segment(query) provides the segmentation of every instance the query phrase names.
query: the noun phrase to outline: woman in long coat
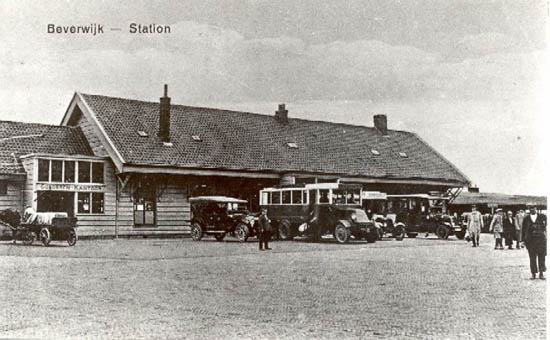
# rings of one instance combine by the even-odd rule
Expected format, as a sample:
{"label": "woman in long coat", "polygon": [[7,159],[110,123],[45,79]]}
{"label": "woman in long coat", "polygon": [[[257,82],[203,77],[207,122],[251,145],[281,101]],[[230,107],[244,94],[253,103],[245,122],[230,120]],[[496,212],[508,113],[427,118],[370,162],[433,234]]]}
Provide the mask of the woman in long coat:
{"label": "woman in long coat", "polygon": [[498,249],[504,249],[502,242],[503,226],[503,222],[502,209],[497,209],[495,214],[491,222],[489,231],[494,233],[495,243],[495,250]]}

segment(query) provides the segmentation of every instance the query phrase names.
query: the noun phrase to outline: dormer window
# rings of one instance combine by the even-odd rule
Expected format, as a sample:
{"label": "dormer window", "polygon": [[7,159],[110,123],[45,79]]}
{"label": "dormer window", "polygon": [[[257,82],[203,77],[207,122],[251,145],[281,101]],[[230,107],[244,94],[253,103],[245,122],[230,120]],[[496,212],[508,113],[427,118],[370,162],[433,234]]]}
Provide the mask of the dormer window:
{"label": "dormer window", "polygon": [[379,151],[375,149],[371,149],[371,153],[374,155],[380,155]]}
{"label": "dormer window", "polygon": [[298,147],[297,143],[293,142],[291,142],[287,143],[287,145],[288,147],[293,149],[297,149]]}
{"label": "dormer window", "polygon": [[202,141],[201,137],[198,135],[192,135],[192,139],[195,141]]}
{"label": "dormer window", "polygon": [[144,130],[139,130],[138,133],[140,137],[148,137],[148,136],[147,132],[143,131]]}
{"label": "dormer window", "polygon": [[399,152],[399,156],[402,158],[407,158],[408,157],[407,153],[403,152]]}
{"label": "dormer window", "polygon": [[172,147],[173,145],[173,143],[171,142],[163,142],[163,145],[167,147]]}

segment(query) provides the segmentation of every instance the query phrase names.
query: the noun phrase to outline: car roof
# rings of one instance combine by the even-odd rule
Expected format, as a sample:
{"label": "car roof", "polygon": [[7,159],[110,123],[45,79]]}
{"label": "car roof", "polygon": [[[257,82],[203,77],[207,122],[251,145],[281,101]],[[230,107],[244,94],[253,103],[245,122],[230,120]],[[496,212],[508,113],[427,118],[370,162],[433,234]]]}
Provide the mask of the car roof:
{"label": "car roof", "polygon": [[193,197],[188,200],[191,202],[208,202],[229,203],[242,203],[244,204],[249,203],[245,200],[244,200],[232,197],[222,196],[199,196],[197,197]]}

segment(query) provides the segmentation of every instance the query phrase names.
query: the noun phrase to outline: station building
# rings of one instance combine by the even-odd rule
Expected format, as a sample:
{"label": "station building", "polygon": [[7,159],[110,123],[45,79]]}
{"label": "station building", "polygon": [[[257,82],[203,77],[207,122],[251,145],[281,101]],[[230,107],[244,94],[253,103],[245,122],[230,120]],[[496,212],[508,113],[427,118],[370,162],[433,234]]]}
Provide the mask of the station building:
{"label": "station building", "polygon": [[159,103],[79,93],[75,93],[59,126],[5,121],[0,121],[0,210],[9,208],[21,211],[29,204],[37,211],[63,211],[78,218],[78,236],[120,236],[188,233],[191,216],[189,198],[198,195],[228,195],[248,200],[252,212],[258,209],[260,189],[277,185],[324,182],[360,183],[365,190],[396,194],[439,192],[457,193],[470,183],[467,177],[432,147],[414,133],[389,129],[386,115],[375,115],[372,127],[291,118],[283,103],[274,114],[262,114],[171,104],[166,87]]}

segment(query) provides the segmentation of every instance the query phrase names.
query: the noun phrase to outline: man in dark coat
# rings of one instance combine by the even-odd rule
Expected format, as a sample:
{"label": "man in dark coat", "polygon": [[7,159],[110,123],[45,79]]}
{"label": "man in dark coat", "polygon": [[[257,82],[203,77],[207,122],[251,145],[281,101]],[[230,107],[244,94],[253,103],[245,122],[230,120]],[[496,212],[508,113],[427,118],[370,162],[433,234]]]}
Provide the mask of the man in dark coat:
{"label": "man in dark coat", "polygon": [[268,217],[267,216],[267,209],[262,207],[261,212],[258,221],[258,228],[259,236],[258,234],[259,244],[259,250],[272,250],[268,246],[269,239],[271,238],[272,226]]}
{"label": "man in dark coat", "polygon": [[[539,272],[539,278],[544,280],[544,273],[546,269],[545,265],[546,247],[546,222],[547,224],[546,216],[538,213],[535,206],[530,206],[530,214],[526,216],[523,221],[522,234],[522,239],[526,246],[530,257],[530,265],[532,276],[531,280],[536,278],[536,273]],[[537,265],[537,258],[538,260],[538,268]]]}
{"label": "man in dark coat", "polygon": [[513,215],[512,211],[508,211],[506,216],[503,221],[503,226],[505,241],[506,246],[508,246],[508,249],[513,249],[513,241],[515,238],[515,228]]}

